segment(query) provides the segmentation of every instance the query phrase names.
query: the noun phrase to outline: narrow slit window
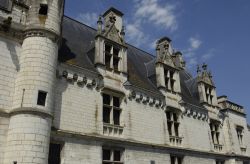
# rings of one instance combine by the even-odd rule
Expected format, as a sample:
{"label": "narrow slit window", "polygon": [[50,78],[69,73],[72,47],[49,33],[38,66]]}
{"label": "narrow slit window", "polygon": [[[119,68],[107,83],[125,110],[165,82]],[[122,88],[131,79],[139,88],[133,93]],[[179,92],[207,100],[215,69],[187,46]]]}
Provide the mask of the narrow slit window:
{"label": "narrow slit window", "polygon": [[107,107],[103,107],[103,122],[106,123],[110,123],[110,115],[111,109]]}
{"label": "narrow slit window", "polygon": [[110,161],[111,159],[111,150],[103,149],[103,160],[105,160]]}
{"label": "narrow slit window", "polygon": [[115,109],[113,112],[113,115],[114,125],[120,125],[120,110]]}
{"label": "narrow slit window", "polygon": [[43,91],[38,91],[37,105],[45,106],[46,102],[47,92]]}
{"label": "narrow slit window", "polygon": [[42,15],[46,16],[48,13],[48,5],[46,4],[40,4],[39,14]]}

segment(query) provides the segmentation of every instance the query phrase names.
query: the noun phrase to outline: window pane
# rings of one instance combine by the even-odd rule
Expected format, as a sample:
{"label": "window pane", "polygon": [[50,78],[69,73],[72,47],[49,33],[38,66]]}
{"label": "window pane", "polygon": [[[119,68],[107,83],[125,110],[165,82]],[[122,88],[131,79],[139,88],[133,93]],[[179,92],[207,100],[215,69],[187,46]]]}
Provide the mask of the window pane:
{"label": "window pane", "polygon": [[116,125],[120,125],[120,110],[113,110],[113,116],[114,124]]}
{"label": "window pane", "polygon": [[106,52],[110,53],[111,51],[111,46],[107,44],[105,46],[105,52]]}
{"label": "window pane", "polygon": [[105,149],[103,149],[103,160],[110,160],[111,158],[111,150]]}
{"label": "window pane", "polygon": [[173,113],[173,118],[176,123],[178,120],[177,114],[175,113]]}
{"label": "window pane", "polygon": [[170,159],[171,157],[171,164],[175,164],[175,156],[171,156]]}
{"label": "window pane", "polygon": [[118,150],[114,150],[114,161],[121,161],[121,152]]}
{"label": "window pane", "polygon": [[113,99],[113,106],[118,107],[120,107],[120,98],[114,96]]}
{"label": "window pane", "polygon": [[175,136],[179,136],[178,130],[179,124],[177,123],[174,124],[175,132]]}
{"label": "window pane", "polygon": [[111,112],[110,108],[104,107],[103,108],[103,122],[106,123],[110,123],[110,112]]}
{"label": "window pane", "polygon": [[111,101],[110,95],[104,94],[103,95],[103,104],[110,105],[110,99]]}
{"label": "window pane", "polygon": [[119,49],[117,48],[113,48],[113,55],[118,57],[119,55]]}
{"label": "window pane", "polygon": [[106,67],[110,68],[110,66],[111,56],[109,54],[105,54],[105,63]]}
{"label": "window pane", "polygon": [[182,164],[182,157],[178,157],[177,160],[178,160],[178,164]]}
{"label": "window pane", "polygon": [[170,112],[166,112],[167,120],[171,120],[171,116]]}
{"label": "window pane", "polygon": [[47,92],[42,91],[38,91],[37,104],[38,105],[45,106],[46,100]]}
{"label": "window pane", "polygon": [[113,58],[113,66],[114,70],[118,71],[119,59],[120,58]]}
{"label": "window pane", "polygon": [[171,136],[172,134],[172,123],[170,122],[167,123],[169,135]]}

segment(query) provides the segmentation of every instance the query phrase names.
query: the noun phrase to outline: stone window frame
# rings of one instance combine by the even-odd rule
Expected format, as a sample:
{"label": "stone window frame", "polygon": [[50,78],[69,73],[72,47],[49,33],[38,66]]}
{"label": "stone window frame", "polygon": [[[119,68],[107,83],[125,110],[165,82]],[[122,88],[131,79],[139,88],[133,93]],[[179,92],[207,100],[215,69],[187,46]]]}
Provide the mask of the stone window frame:
{"label": "stone window frame", "polygon": [[[119,147],[103,146],[102,149],[102,164],[124,164],[124,152],[125,152],[124,148]],[[111,153],[107,156],[109,156],[109,159],[104,159],[107,158],[104,154],[104,151],[108,151]],[[117,154],[115,153],[119,153],[119,155]],[[118,159],[120,160],[117,160]]]}
{"label": "stone window frame", "polygon": [[212,92],[214,88],[213,87],[206,84],[204,86],[205,94],[206,102],[211,105],[213,105],[213,100],[214,94],[213,96]]}
{"label": "stone window frame", "polygon": [[176,70],[170,67],[166,66],[164,66],[164,79],[167,92],[168,91],[173,92],[171,93],[176,93],[175,89],[176,81],[175,77],[176,71]]}
{"label": "stone window frame", "polygon": [[[104,112],[103,115],[103,120],[102,120],[104,124],[107,124],[117,126],[122,126],[121,123],[122,122],[121,119],[122,113],[123,111],[121,107],[122,102],[123,98],[123,96],[122,95],[110,92],[102,92],[102,107],[103,107],[102,109],[103,113],[105,108],[110,110],[109,117],[109,121],[107,122],[105,122],[104,117]],[[114,111],[119,111],[119,119],[117,123],[115,119],[115,115]],[[105,95],[109,96],[110,100],[109,98],[109,102],[108,104],[106,103],[105,105],[104,95]],[[117,103],[120,105],[116,105],[118,104],[114,102],[115,98],[117,100],[118,98],[119,102]]]}
{"label": "stone window frame", "polygon": [[212,141],[214,145],[221,145],[220,140],[221,136],[221,132],[220,128],[221,129],[220,125],[220,121],[212,119],[210,119],[209,128],[210,126],[210,134],[212,138]]}
{"label": "stone window frame", "polygon": [[243,146],[244,145],[244,141],[243,143],[244,139],[243,141],[244,133],[244,127],[239,125],[236,125],[235,127],[236,133],[239,143],[240,146]]}
{"label": "stone window frame", "polygon": [[172,154],[170,154],[170,164],[181,164],[185,163],[183,162],[184,160],[184,156],[180,155]]}
{"label": "stone window frame", "polygon": [[225,160],[217,159],[215,161],[216,164],[225,164]]}
{"label": "stone window frame", "polygon": [[[110,42],[109,41],[105,41],[104,44],[104,61],[106,68],[106,69],[119,73],[120,71],[119,66],[120,68],[121,61],[122,57],[121,59],[120,53],[122,48],[118,45]],[[110,47],[108,51],[106,50],[108,46],[109,47]],[[114,55],[114,50],[116,50],[116,52]],[[114,64],[114,62],[115,60],[117,64]],[[107,60],[107,57],[109,57],[109,60]]]}
{"label": "stone window frame", "polygon": [[179,129],[180,124],[179,117],[180,114],[177,112],[173,110],[167,110],[165,111],[167,122],[167,124],[169,136],[179,137],[180,136]]}

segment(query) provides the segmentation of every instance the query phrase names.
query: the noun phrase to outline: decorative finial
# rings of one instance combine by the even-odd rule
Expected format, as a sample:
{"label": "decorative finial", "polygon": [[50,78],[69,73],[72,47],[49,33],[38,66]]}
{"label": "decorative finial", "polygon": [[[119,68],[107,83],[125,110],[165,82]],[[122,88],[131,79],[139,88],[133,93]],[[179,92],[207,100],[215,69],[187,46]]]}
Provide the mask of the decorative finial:
{"label": "decorative finial", "polygon": [[197,74],[199,74],[201,72],[200,67],[201,66],[197,65]]}
{"label": "decorative finial", "polygon": [[203,63],[202,67],[205,72],[207,69],[207,64]]}
{"label": "decorative finial", "polygon": [[102,19],[102,15],[99,15],[97,23],[99,24],[103,24]]}
{"label": "decorative finial", "polygon": [[97,29],[99,35],[100,33],[101,35],[102,29],[102,23],[103,25],[102,19],[102,15],[99,15],[97,23],[98,27],[98,31]]}
{"label": "decorative finial", "polygon": [[212,74],[210,70],[208,73],[208,75],[211,79],[212,78]]}

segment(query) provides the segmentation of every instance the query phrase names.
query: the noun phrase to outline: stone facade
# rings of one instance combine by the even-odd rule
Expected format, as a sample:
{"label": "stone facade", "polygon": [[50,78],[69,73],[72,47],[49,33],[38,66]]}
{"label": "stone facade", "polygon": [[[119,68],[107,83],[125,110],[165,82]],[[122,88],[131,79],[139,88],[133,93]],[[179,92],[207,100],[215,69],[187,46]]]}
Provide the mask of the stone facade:
{"label": "stone facade", "polygon": [[193,77],[185,70],[185,63],[181,53],[173,50],[169,37],[164,37],[156,43],[156,57],[126,43],[124,27],[122,21],[123,13],[114,8],[110,8],[97,20],[97,30],[91,28],[63,15],[64,0],[42,0],[14,1],[2,0],[0,6],[0,79],[0,164],[26,164],[30,163],[39,164],[101,164],[115,163],[135,164],[250,164],[250,129],[246,121],[246,115],[243,107],[228,100],[226,96],[217,97],[216,90],[211,73],[207,71],[207,67],[204,63],[202,68],[197,67],[197,77]]}

